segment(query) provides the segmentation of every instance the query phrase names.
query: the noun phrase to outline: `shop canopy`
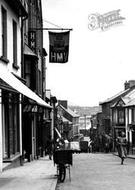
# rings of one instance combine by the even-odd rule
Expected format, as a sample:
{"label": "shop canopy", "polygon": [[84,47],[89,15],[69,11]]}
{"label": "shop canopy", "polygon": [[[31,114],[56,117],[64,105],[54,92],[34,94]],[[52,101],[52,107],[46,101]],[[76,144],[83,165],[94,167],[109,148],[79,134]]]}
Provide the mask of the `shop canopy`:
{"label": "shop canopy", "polygon": [[38,56],[31,50],[27,44],[24,44],[24,55],[31,56],[38,59]]}
{"label": "shop canopy", "polygon": [[48,104],[42,99],[34,92],[30,89],[18,79],[10,72],[5,68],[1,66],[0,69],[0,78],[10,86],[18,92],[29,98],[33,100],[39,105],[50,108],[53,108]]}

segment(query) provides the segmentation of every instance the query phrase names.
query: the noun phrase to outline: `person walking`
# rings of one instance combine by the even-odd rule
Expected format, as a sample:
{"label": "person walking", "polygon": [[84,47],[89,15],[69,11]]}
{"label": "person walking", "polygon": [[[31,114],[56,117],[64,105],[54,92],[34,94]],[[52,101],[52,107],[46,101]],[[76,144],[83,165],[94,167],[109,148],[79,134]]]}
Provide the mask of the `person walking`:
{"label": "person walking", "polygon": [[49,156],[49,159],[52,160],[52,155],[53,149],[52,151],[53,146],[52,148],[53,143],[52,142],[51,137],[50,135],[47,139],[47,145],[46,149]]}
{"label": "person walking", "polygon": [[127,156],[127,141],[125,135],[126,134],[122,131],[120,135],[121,136],[118,136],[116,140],[117,146],[118,154],[121,159],[121,165],[123,165],[124,160]]}

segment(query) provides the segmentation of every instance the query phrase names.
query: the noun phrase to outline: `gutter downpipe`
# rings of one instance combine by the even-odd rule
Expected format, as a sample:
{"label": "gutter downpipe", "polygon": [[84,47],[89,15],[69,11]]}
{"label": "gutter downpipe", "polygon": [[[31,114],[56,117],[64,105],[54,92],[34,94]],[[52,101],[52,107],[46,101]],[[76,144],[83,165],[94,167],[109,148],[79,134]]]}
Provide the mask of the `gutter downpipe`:
{"label": "gutter downpipe", "polygon": [[0,88],[0,174],[2,172],[3,162],[3,155],[2,157],[3,152],[2,139],[2,91]]}
{"label": "gutter downpipe", "polygon": [[[23,124],[22,126],[23,120],[22,122],[23,118],[23,112],[22,103],[23,95],[20,94],[19,99],[19,108],[20,114],[19,114],[20,130],[20,164],[23,165],[24,154],[23,151],[22,136],[22,128]],[[23,30],[24,22],[28,17],[28,15],[23,18],[21,18],[21,77],[24,78],[24,35],[23,31],[24,32]]]}
{"label": "gutter downpipe", "polygon": [[24,46],[24,35],[23,30],[24,22],[27,18],[28,20],[28,15],[26,16],[25,17],[21,19],[21,77],[24,78],[24,52],[23,54]]}

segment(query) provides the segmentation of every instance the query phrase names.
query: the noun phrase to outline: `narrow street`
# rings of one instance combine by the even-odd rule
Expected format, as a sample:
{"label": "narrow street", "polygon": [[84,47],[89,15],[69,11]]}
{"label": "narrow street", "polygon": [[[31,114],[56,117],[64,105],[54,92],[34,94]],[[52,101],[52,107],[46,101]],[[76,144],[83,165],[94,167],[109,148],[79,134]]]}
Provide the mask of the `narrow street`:
{"label": "narrow street", "polygon": [[135,159],[129,159],[129,158],[125,160],[124,165],[120,165],[120,158],[111,154],[88,154],[82,153],[80,154],[74,154],[73,159],[73,165],[71,168],[71,182],[69,179],[68,170],[67,173],[66,178],[64,183],[58,183],[57,186],[56,190],[99,190],[97,189],[104,190],[134,190],[135,188]]}

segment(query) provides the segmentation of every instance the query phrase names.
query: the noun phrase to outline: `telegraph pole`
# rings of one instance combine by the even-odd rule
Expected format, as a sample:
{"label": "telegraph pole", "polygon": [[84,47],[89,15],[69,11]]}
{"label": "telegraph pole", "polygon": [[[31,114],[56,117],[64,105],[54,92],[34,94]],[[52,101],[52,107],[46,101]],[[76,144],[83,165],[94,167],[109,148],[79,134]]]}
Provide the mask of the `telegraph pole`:
{"label": "telegraph pole", "polygon": [[84,114],[84,119],[85,131],[85,137],[86,135],[86,114]]}

